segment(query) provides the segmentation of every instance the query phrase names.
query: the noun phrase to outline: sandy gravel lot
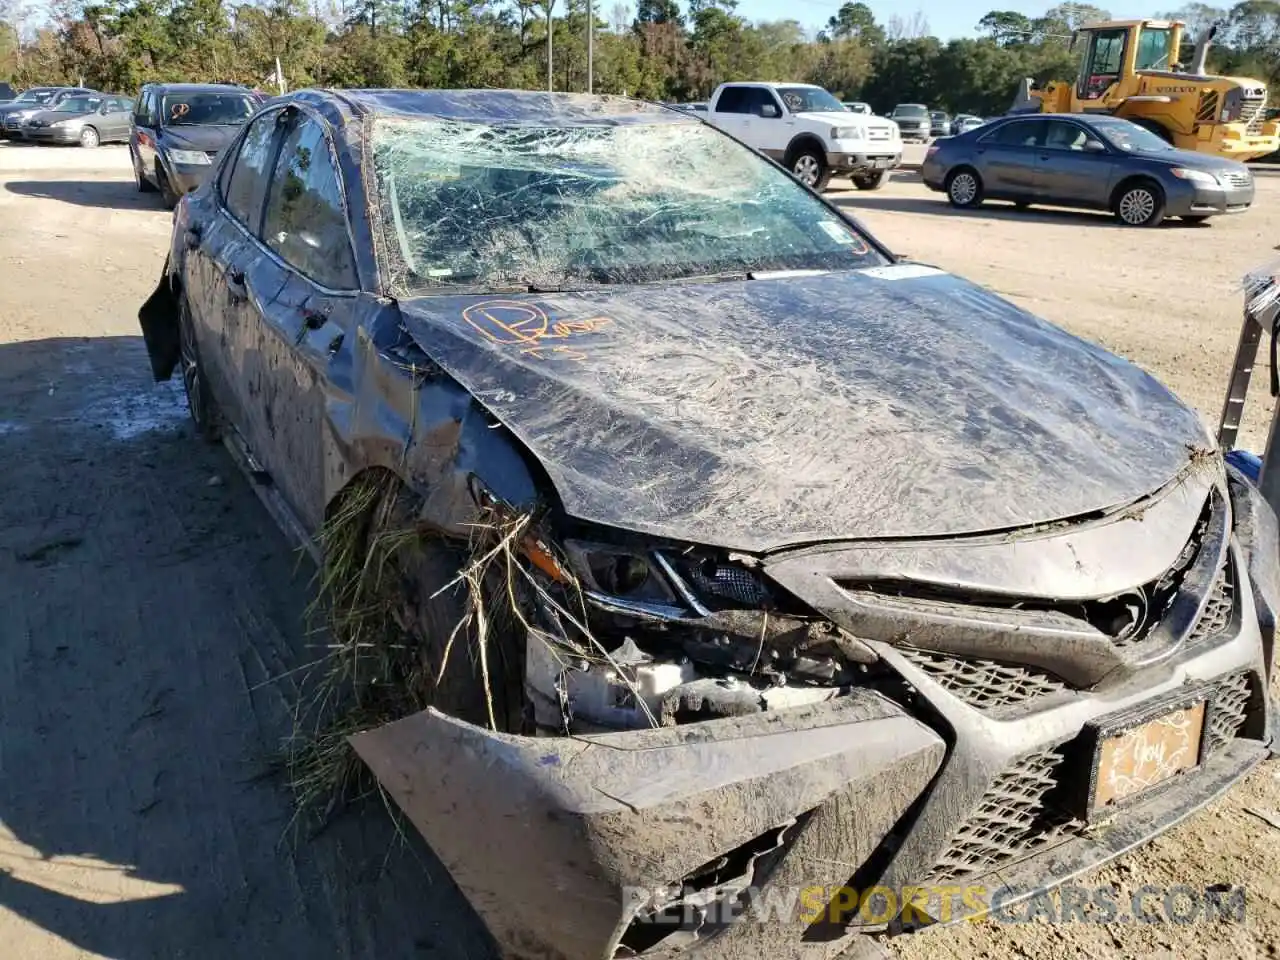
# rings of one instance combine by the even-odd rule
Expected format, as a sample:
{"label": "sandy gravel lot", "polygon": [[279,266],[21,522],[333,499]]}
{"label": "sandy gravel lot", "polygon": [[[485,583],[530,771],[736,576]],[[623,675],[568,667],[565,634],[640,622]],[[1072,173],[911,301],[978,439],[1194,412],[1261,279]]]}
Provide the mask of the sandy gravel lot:
{"label": "sandy gravel lot", "polygon": [[[160,272],[170,219],[151,196],[135,193],[124,149],[40,150],[0,145],[0,448],[6,481],[0,513],[0,865],[0,955],[17,960],[269,957],[483,959],[489,947],[450,882],[416,838],[399,843],[387,817],[374,807],[344,818],[317,838],[298,838],[289,826],[289,799],[270,763],[287,725],[287,689],[264,682],[313,656],[300,623],[311,569],[286,544],[222,450],[190,439],[179,386],[151,384],[135,314]],[[1280,175],[1261,176],[1256,210],[1200,228],[1119,229],[1105,216],[999,208],[960,214],[905,174],[879,193],[838,193],[892,248],[972,278],[1062,325],[1122,353],[1159,376],[1215,423],[1239,323],[1241,273],[1280,252]],[[1245,924],[1012,926],[987,922],[893,943],[901,957],[1275,957],[1280,939],[1280,889],[1271,857],[1280,833],[1244,810],[1280,811],[1276,765],[1268,765],[1222,801],[1090,883],[1245,885],[1249,915]],[[1260,395],[1244,439],[1257,447],[1269,409]]]}

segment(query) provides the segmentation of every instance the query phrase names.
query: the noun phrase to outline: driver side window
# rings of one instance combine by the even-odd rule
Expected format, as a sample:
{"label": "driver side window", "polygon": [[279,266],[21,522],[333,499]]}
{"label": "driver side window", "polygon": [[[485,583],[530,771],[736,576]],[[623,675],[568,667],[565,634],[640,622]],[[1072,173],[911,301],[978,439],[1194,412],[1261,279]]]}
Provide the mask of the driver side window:
{"label": "driver side window", "polygon": [[307,116],[298,114],[294,119],[281,147],[269,187],[262,233],[262,240],[285,261],[316,283],[335,290],[350,290],[358,288],[356,269],[349,240],[339,181],[322,127]]}

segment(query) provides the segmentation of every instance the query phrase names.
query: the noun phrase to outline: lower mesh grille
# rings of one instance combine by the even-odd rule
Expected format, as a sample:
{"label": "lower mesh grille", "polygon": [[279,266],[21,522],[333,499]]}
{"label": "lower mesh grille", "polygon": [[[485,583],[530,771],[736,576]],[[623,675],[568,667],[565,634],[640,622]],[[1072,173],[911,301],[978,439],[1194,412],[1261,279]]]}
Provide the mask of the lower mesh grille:
{"label": "lower mesh grille", "polygon": [[1055,813],[1045,802],[1059,781],[1059,770],[1065,760],[1061,747],[1055,747],[1022,758],[996,778],[971,817],[963,823],[935,867],[934,882],[947,882],[985,870],[1029,853],[1054,841],[1075,825],[1072,819]]}
{"label": "lower mesh grille", "polygon": [[[961,825],[937,863],[931,882],[949,882],[990,870],[1030,854],[1076,831],[1082,823],[1063,810],[1061,787],[1070,789],[1072,783],[1083,778],[1061,776],[1071,744],[1061,744],[1018,759],[994,780],[971,815]],[[1214,754],[1244,733],[1254,705],[1255,678],[1251,672],[1241,672],[1218,681],[1209,693],[1208,729],[1205,747],[1207,757]]]}
{"label": "lower mesh grille", "polygon": [[1006,665],[992,661],[960,659],[937,653],[909,648],[899,648],[902,654],[959,699],[980,710],[1022,703],[1065,689],[1066,684],[1049,674],[1026,667]]}
{"label": "lower mesh grille", "polygon": [[1247,720],[1253,692],[1253,676],[1248,673],[1240,673],[1221,683],[1215,691],[1209,707],[1207,749],[1209,753],[1214,753],[1241,735]]}

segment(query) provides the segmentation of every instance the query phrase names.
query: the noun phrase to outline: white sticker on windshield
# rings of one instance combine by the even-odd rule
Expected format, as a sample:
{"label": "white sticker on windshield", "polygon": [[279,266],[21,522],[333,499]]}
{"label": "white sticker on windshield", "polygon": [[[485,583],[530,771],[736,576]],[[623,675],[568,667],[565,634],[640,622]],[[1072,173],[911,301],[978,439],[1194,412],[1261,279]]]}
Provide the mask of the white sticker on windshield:
{"label": "white sticker on windshield", "polygon": [[937,268],[921,264],[913,264],[907,263],[865,269],[861,271],[863,275],[886,280],[901,280],[944,275],[946,272]]}
{"label": "white sticker on windshield", "polygon": [[818,226],[826,232],[828,236],[836,242],[841,244],[850,245],[854,243],[854,237],[849,231],[836,222],[824,220],[825,221],[819,221]]}

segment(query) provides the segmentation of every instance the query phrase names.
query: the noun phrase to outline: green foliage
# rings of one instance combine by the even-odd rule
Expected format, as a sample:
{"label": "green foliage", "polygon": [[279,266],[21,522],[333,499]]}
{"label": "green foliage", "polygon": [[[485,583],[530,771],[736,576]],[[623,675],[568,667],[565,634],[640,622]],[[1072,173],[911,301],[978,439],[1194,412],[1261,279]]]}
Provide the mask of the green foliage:
{"label": "green foliage", "polygon": [[[51,0],[41,19],[22,19],[14,0],[0,0],[0,77],[18,84],[78,82],[128,94],[150,80],[234,80],[269,89],[278,57],[289,86],[547,87],[547,29],[552,28],[552,81],[557,90],[584,90],[587,82],[587,0],[70,0]],[[880,24],[867,2],[831,0],[832,13],[815,36],[794,20],[752,23],[739,14],[734,0],[640,0],[631,6],[592,0],[595,29],[592,60],[594,91],[665,100],[705,99],[719,82],[745,79],[816,82],[844,99],[866,99],[880,112],[907,101],[987,115],[1005,111],[1021,78],[1073,79],[1078,55],[1068,51],[1071,32],[1089,21],[1109,19],[1107,10],[1077,1],[1057,4],[1036,18],[1011,10],[992,10],[974,25],[974,37],[943,42],[894,23]],[[1199,32],[1216,22],[1222,23],[1208,62],[1213,70],[1260,79],[1280,89],[1280,0],[1246,0],[1228,8],[1193,2],[1169,15],[1188,22],[1188,45],[1180,54],[1187,63]]]}

